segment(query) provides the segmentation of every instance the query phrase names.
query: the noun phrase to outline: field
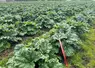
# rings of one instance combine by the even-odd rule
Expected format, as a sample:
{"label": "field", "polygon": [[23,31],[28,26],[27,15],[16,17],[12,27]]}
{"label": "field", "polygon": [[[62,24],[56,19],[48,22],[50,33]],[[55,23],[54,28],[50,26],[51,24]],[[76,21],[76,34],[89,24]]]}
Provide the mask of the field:
{"label": "field", "polygon": [[[60,1],[36,1],[38,2],[32,1],[34,2],[17,2],[11,3],[13,2],[5,3],[0,3],[0,67],[3,68],[68,68],[95,68],[95,2],[93,1],[70,1],[66,2]],[[60,46],[59,40],[63,44],[63,48],[66,54],[67,62],[66,64],[65,60],[66,61],[63,56],[62,49]]]}

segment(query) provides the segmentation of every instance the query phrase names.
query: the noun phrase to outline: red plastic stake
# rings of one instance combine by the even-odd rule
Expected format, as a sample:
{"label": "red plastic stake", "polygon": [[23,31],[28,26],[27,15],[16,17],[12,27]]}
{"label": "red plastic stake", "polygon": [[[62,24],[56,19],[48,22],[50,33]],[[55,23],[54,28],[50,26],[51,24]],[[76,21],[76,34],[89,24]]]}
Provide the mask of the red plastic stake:
{"label": "red plastic stake", "polygon": [[61,40],[59,40],[60,45],[63,57],[64,57],[64,62],[66,66],[67,68],[68,66],[68,62],[67,61],[65,52],[63,47],[62,44]]}

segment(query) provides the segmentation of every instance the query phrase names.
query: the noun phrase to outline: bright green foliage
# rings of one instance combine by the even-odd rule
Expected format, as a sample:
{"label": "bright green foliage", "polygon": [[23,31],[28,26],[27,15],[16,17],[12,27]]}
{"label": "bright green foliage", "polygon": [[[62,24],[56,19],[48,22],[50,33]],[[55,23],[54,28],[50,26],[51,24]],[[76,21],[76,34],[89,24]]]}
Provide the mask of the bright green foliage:
{"label": "bright green foliage", "polygon": [[72,56],[72,59],[70,59],[71,63],[78,68],[83,68],[87,67],[94,68],[95,66],[95,61],[94,63],[95,57],[95,43],[94,45],[95,41],[95,31],[92,27],[89,32],[83,35],[84,39],[83,37],[82,41],[79,41],[79,43],[82,48],[80,51],[80,52],[74,54],[76,55]]}
{"label": "bright green foliage", "polygon": [[6,63],[8,62],[9,58],[10,57],[4,57],[2,61],[0,57],[0,66],[1,66],[3,67],[1,68],[6,67]]}
{"label": "bright green foliage", "polygon": [[[59,54],[60,53],[59,49],[60,49],[58,41],[60,38],[62,41],[63,44],[64,42],[64,48],[67,56],[73,56],[73,54],[74,54],[76,50],[80,49],[80,45],[79,47],[78,42],[80,40],[77,34],[77,33],[74,32],[73,27],[75,26],[70,26],[69,24],[65,23],[62,23],[54,25],[54,28],[48,32],[39,37],[37,37],[33,39],[29,42],[26,43],[26,45],[22,44],[20,44],[15,47],[14,56],[9,60],[7,64],[8,66],[8,68],[12,67],[17,68],[15,67],[21,68],[27,66],[31,67],[29,68],[34,68],[35,65],[36,67],[36,62],[39,66],[39,68],[43,68],[41,67],[48,68],[56,68],[57,66],[61,68],[63,68],[64,65],[61,65],[63,64],[59,62],[62,61],[62,58],[56,54]],[[75,48],[77,49],[74,49]],[[32,64],[34,65],[31,65]]]}
{"label": "bright green foliage", "polygon": [[20,35],[22,36],[27,35],[36,35],[34,34],[38,33],[39,29],[38,30],[39,26],[36,26],[38,25],[34,22],[27,22],[29,21],[25,22],[19,23],[17,21],[17,23],[19,34]]}
{"label": "bright green foliage", "polygon": [[[85,68],[85,66],[87,66],[93,68],[95,62],[93,61],[92,60],[94,56],[94,48],[92,42],[94,39],[95,35],[93,31],[93,30],[89,30],[92,26],[95,19],[95,9],[94,11],[95,4],[91,2],[50,2],[44,1],[46,2],[41,2],[23,3],[25,2],[19,3],[0,3],[0,41],[3,41],[1,42],[0,43],[1,47],[0,48],[2,51],[7,48],[8,48],[7,44],[9,44],[13,45],[17,44],[15,48],[14,49],[14,55],[9,60],[6,65],[9,68],[36,68],[38,65],[38,68],[65,68],[64,61],[60,50],[60,46],[58,41],[59,39],[62,41],[64,49],[66,53],[66,56],[71,59],[69,62],[77,68],[79,67],[81,68]],[[83,63],[86,62],[84,58],[89,59],[89,54],[90,56],[90,63]],[[91,31],[92,31],[91,37],[89,37],[89,31]],[[87,52],[86,53],[86,54],[83,53]]]}
{"label": "bright green foliage", "polygon": [[[49,42],[48,40],[42,39],[41,41],[41,39],[37,41],[36,39],[35,39],[33,45],[31,42],[31,45],[33,46],[20,48],[20,50],[19,51],[15,51],[15,56],[10,59],[7,64],[8,64],[8,68],[17,68],[15,67],[22,68],[28,68],[26,67],[30,68],[34,68],[35,64],[35,62],[40,62],[41,64],[40,60],[44,60],[42,61],[47,62],[49,58],[49,55],[48,55],[50,52],[52,48],[52,47]],[[15,49],[19,48],[18,47],[19,46],[21,45],[17,45],[17,46]],[[34,44],[35,43],[36,41],[36,44]],[[21,46],[23,46],[22,44]]]}
{"label": "bright green foliage", "polygon": [[47,60],[44,64],[44,62],[39,64],[40,67],[38,68],[64,68],[63,64],[59,63],[59,60],[56,58],[51,58],[53,59],[48,59],[48,62]]}

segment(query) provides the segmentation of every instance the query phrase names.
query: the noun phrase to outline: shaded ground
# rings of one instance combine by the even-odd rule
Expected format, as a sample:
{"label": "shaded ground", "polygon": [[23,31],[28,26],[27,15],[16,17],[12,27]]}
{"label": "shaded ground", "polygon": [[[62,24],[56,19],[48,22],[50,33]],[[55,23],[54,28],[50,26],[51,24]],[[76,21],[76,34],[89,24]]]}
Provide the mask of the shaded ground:
{"label": "shaded ground", "polygon": [[1,53],[0,54],[0,61],[4,59],[4,58],[9,56],[10,54],[10,56],[14,54],[13,53],[14,47],[10,47],[12,48],[7,49]]}

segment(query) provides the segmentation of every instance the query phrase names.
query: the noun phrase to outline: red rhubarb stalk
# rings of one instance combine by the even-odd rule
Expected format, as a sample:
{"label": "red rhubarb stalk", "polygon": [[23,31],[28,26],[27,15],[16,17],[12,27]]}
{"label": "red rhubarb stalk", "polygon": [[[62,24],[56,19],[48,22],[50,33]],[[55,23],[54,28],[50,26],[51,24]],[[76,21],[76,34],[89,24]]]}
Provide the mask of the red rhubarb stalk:
{"label": "red rhubarb stalk", "polygon": [[63,57],[64,57],[64,62],[66,66],[67,68],[68,66],[68,62],[67,61],[65,52],[63,47],[62,44],[61,40],[59,40],[60,45]]}

